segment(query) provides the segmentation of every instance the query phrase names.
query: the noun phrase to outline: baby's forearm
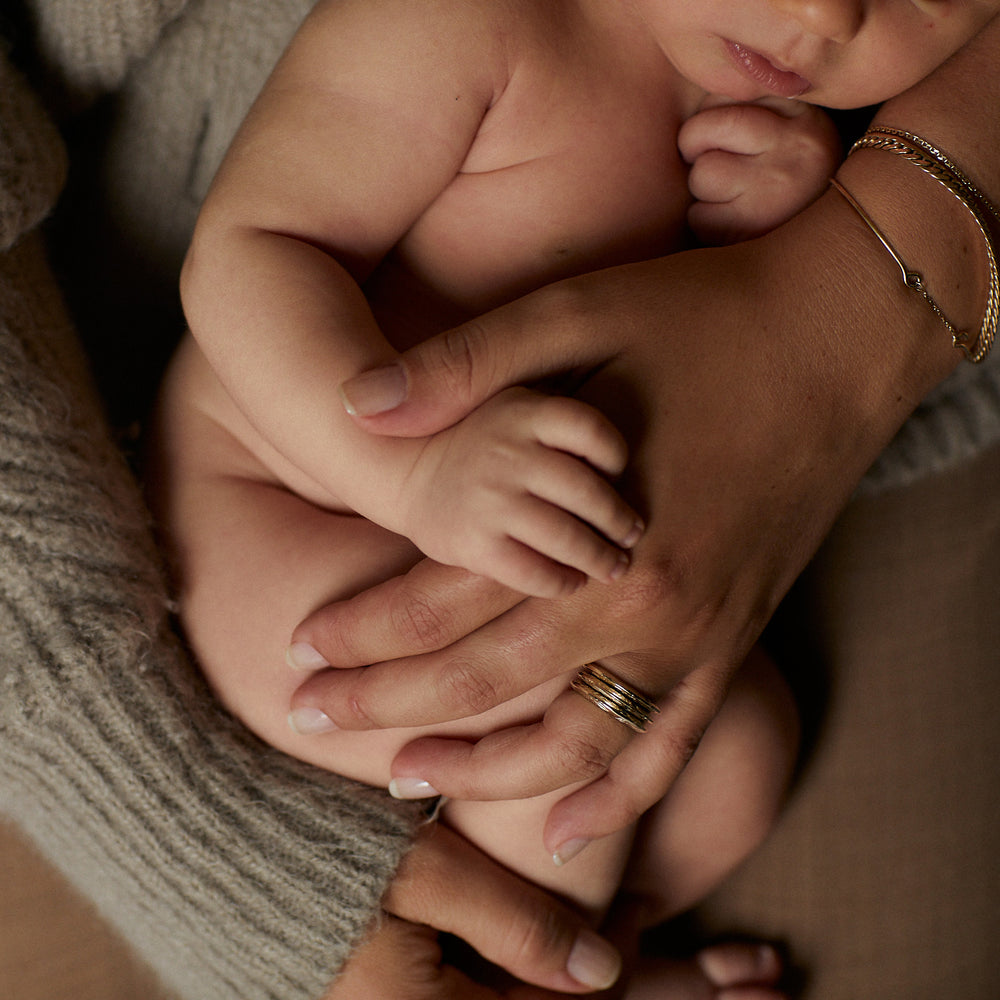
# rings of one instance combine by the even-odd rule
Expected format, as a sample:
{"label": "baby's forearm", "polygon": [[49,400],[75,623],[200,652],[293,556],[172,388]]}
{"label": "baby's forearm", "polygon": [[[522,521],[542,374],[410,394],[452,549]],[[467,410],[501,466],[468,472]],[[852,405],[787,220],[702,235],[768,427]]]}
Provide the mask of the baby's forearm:
{"label": "baby's forearm", "polygon": [[356,281],[329,253],[301,239],[252,226],[213,220],[210,207],[197,232],[183,270],[181,286],[186,315],[194,336],[220,381],[245,417],[275,450],[326,494],[391,529],[398,530],[399,491],[421,446],[419,441],[383,438],[361,432],[346,415],[337,390],[343,380],[395,357],[395,352],[380,330]]}

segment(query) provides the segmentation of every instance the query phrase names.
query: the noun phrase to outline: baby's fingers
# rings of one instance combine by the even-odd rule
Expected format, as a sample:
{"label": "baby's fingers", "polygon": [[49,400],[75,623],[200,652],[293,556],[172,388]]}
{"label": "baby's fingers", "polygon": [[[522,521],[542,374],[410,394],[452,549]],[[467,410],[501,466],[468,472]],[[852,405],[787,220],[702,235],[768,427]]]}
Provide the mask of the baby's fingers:
{"label": "baby's fingers", "polygon": [[531,402],[535,409],[532,426],[536,439],[544,446],[579,457],[608,476],[618,476],[624,471],[627,459],[627,448],[624,438],[614,425],[598,410],[577,400],[564,397],[533,396]]}
{"label": "baby's fingers", "polygon": [[[541,530],[536,538],[527,527],[522,533],[543,544],[528,543],[508,534],[492,541],[478,556],[472,552],[468,560],[471,571],[489,577],[499,584],[528,596],[550,599],[569,597],[587,583],[587,574],[562,560],[550,556],[545,550],[552,548]],[[568,518],[565,514],[545,505],[552,514]],[[582,524],[579,529],[592,535]]]}
{"label": "baby's fingers", "polygon": [[[591,578],[604,582],[611,582],[621,577],[627,569],[630,561],[627,552],[590,528],[570,512],[534,497],[526,497],[521,504],[522,515],[518,524],[510,529],[513,539],[563,567],[570,567]],[[635,516],[631,514],[629,524],[635,525]],[[555,595],[535,594],[535,596],[559,596]]]}

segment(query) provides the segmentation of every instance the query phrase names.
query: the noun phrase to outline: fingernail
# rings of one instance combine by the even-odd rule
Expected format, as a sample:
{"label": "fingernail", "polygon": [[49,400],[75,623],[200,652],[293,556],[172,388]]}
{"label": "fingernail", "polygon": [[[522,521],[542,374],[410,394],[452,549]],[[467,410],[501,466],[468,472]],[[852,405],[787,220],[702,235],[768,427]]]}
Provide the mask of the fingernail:
{"label": "fingernail", "polygon": [[609,574],[609,580],[614,581],[620,579],[628,569],[630,565],[630,557],[624,552],[620,554],[616,563]]}
{"label": "fingernail", "polygon": [[632,529],[622,543],[623,548],[630,549],[636,545],[644,533],[645,529],[645,525],[641,520],[637,520]]}
{"label": "fingernail", "polygon": [[429,782],[421,779],[404,777],[391,780],[388,786],[388,790],[391,796],[397,799],[409,800],[436,797],[440,794]]}
{"label": "fingernail", "polygon": [[780,975],[781,969],[781,959],[778,952],[773,946],[766,944],[761,944],[757,950],[756,957],[758,970],[758,974],[763,977]]}
{"label": "fingernail", "polygon": [[555,865],[560,867],[566,864],[578,855],[591,841],[587,839],[577,838],[568,841],[561,845],[557,850],[553,852],[552,858]]}
{"label": "fingernail", "polygon": [[313,735],[335,731],[339,727],[323,712],[317,708],[304,707],[293,709],[288,716],[288,723],[292,730],[301,735]]}
{"label": "fingernail", "polygon": [[329,662],[310,644],[303,642],[295,642],[288,646],[285,652],[285,658],[288,665],[296,670],[307,671],[313,671],[325,668],[330,666]]}
{"label": "fingernail", "polygon": [[345,410],[352,416],[372,416],[393,409],[405,400],[407,390],[405,373],[401,365],[393,363],[389,365],[366,372],[347,381],[338,388]]}
{"label": "fingernail", "polygon": [[592,990],[603,990],[613,985],[619,977],[622,965],[621,956],[615,948],[596,934],[585,929],[578,936],[567,961],[566,970],[574,980]]}

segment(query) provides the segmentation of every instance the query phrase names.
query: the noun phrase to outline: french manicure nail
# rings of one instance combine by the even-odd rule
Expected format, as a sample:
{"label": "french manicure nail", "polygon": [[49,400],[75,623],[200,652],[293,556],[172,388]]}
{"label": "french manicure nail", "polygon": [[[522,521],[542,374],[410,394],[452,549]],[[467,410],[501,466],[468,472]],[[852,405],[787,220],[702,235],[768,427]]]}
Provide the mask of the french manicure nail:
{"label": "french manicure nail", "polygon": [[555,865],[560,867],[566,864],[578,855],[591,841],[587,839],[579,838],[575,838],[566,842],[553,852],[552,858]]}
{"label": "french manicure nail", "polygon": [[405,373],[400,365],[394,363],[364,373],[349,380],[338,388],[345,410],[352,416],[366,417],[392,410],[405,400],[407,390]]}
{"label": "french manicure nail", "polygon": [[325,713],[318,709],[309,707],[295,708],[288,714],[288,722],[291,729],[300,735],[313,735],[325,733],[337,730],[337,726]]}
{"label": "french manicure nail", "polygon": [[310,644],[303,642],[295,642],[288,646],[285,653],[285,658],[288,665],[297,670],[310,672],[331,666],[329,662]]}
{"label": "french manicure nail", "polygon": [[408,778],[404,777],[392,779],[387,787],[391,796],[397,799],[410,800],[435,797],[441,794],[428,782],[418,778]]}
{"label": "french manicure nail", "polygon": [[567,961],[566,970],[573,979],[592,990],[604,990],[613,985],[619,977],[622,965],[621,956],[613,946],[593,932],[584,929],[578,936]]}

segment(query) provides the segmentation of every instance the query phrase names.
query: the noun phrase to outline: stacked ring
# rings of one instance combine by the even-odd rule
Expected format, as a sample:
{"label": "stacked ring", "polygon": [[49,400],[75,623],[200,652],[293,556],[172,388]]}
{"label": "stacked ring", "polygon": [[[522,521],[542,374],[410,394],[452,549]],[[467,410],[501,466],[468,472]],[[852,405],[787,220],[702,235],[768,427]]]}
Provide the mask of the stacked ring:
{"label": "stacked ring", "polygon": [[611,715],[620,723],[636,733],[644,733],[654,714],[660,711],[657,705],[644,695],[624,683],[610,672],[590,663],[583,667],[571,683],[571,689],[602,710]]}

